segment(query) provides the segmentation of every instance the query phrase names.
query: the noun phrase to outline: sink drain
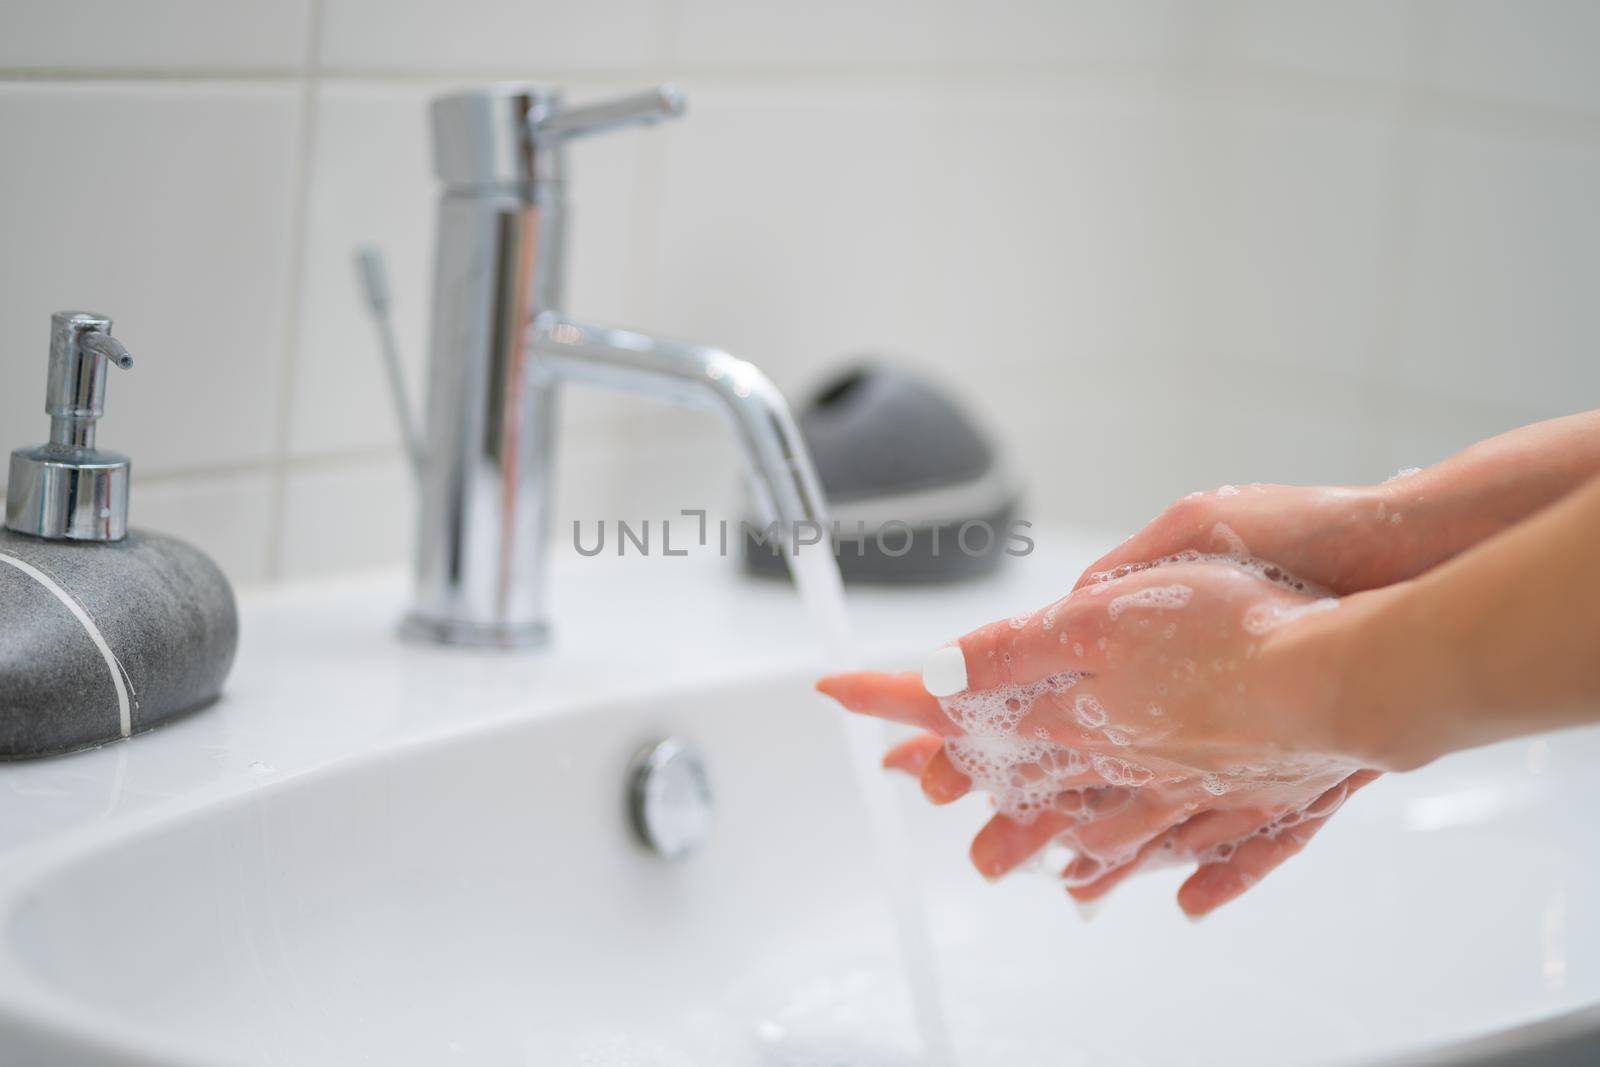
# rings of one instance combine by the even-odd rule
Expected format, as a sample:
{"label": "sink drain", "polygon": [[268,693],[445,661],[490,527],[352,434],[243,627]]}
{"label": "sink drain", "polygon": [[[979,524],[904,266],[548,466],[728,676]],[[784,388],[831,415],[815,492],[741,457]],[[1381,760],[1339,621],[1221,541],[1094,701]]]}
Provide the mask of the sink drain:
{"label": "sink drain", "polygon": [[661,856],[675,858],[686,855],[704,844],[712,830],[713,797],[708,773],[698,748],[686,739],[671,737],[649,746],[634,758],[629,776],[629,810],[635,831],[644,845]]}

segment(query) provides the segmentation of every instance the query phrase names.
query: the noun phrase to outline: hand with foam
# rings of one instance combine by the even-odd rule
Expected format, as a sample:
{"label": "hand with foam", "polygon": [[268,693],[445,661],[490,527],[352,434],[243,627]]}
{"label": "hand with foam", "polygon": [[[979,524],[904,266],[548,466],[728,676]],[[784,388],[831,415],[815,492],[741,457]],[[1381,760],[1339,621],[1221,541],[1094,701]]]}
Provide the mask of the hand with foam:
{"label": "hand with foam", "polygon": [[1380,485],[1357,487],[1310,487],[1252,484],[1188,494],[1122,544],[1089,567],[1076,585],[1083,587],[1102,575],[1115,575],[1182,552],[1218,552],[1218,528],[1248,543],[1254,552],[1339,595],[1375,589],[1415,577],[1485,541],[1538,512],[1600,472],[1600,410],[1526,426],[1475,445],[1428,469],[1403,471]]}
{"label": "hand with foam", "polygon": [[1273,560],[1308,581],[1340,595],[1385,585],[1414,575],[1429,553],[1416,543],[1430,535],[1430,525],[1416,507],[1410,513],[1387,498],[1399,495],[1386,487],[1310,487],[1253,484],[1188,494],[1128,539],[1086,569],[1075,589],[1141,569],[1156,561],[1189,553],[1227,553],[1231,542],[1242,540],[1261,556]]}
{"label": "hand with foam", "polygon": [[970,791],[990,792],[999,810],[973,843],[972,859],[986,876],[1003,874],[1058,839],[1078,854],[1062,874],[1074,899],[1092,902],[1138,869],[1167,861],[1198,866],[1179,892],[1180,907],[1197,917],[1235,897],[1301,847],[1348,795],[1386,770],[1407,770],[1459,749],[1600,720],[1600,677],[1593,651],[1600,634],[1600,558],[1592,549],[1600,523],[1600,410],[1526,427],[1472,447],[1433,467],[1366,489],[1307,489],[1259,485],[1191,495],[1088,570],[1069,597],[1040,612],[981,628],[933,658],[925,675],[852,674],[825,679],[818,686],[855,711],[921,726],[929,731],[891,750],[885,765],[917,774],[929,799],[944,804]]}
{"label": "hand with foam", "polygon": [[1087,586],[1039,612],[983,627],[933,656],[923,677],[866,673],[825,678],[818,687],[855,711],[916,725],[930,731],[891,750],[885,765],[918,774],[929,799],[943,804],[975,789],[993,794],[999,810],[973,841],[972,861],[992,878],[1022,864],[1054,840],[1077,854],[1061,875],[1079,902],[1095,901],[1135,871],[1157,864],[1194,863],[1198,868],[1178,893],[1183,911],[1198,917],[1236,896],[1301,847],[1352,790],[1377,777],[1343,752],[1331,701],[1313,679],[1320,677],[1319,642],[1303,640],[1337,604],[1272,565],[1236,553],[1177,561]]}

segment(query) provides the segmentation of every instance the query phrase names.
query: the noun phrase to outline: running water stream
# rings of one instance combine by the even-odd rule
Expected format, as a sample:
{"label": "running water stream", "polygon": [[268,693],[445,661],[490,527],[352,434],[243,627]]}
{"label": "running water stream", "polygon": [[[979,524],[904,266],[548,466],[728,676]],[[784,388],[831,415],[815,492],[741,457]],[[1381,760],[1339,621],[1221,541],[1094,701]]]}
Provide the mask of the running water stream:
{"label": "running water stream", "polygon": [[[922,1053],[921,1062],[929,1067],[950,1067],[953,1063],[943,1012],[937,965],[923,900],[906,846],[907,835],[899,803],[880,761],[887,734],[879,721],[852,715],[841,715],[831,708],[843,731],[846,751],[877,848],[881,879],[887,896]],[[851,633],[839,566],[825,538],[818,546],[802,546],[787,556],[798,593],[820,636],[829,671],[855,669],[857,655]]]}

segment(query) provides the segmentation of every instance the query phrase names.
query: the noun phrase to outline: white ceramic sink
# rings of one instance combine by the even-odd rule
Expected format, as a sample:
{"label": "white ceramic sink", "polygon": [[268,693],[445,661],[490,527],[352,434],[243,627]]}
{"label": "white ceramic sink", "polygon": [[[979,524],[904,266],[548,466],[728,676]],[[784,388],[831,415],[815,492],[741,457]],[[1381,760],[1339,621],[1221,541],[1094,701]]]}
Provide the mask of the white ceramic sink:
{"label": "white ceramic sink", "polygon": [[[808,689],[816,667],[798,610],[781,587],[746,584],[713,559],[576,565],[558,578],[561,644],[532,658],[413,648],[391,638],[399,583],[368,581],[247,599],[239,670],[222,705],[153,734],[72,758],[0,767],[0,1064],[902,1064],[922,1062],[872,837],[849,773],[836,713]],[[1383,780],[1352,801],[1308,850],[1238,903],[1194,926],[1172,904],[1176,871],[1131,882],[1087,925],[1048,878],[1027,874],[990,886],[966,865],[965,840],[986,814],[977,798],[935,812],[905,788],[906,835],[932,929],[953,1056],[961,1064],[1371,1063],[1600,1003],[1600,847],[1587,818],[1600,801],[1600,733],[1586,732],[1466,754],[1408,777]],[[670,863],[636,845],[623,808],[625,768],[641,745],[670,734],[691,738],[704,750],[718,798],[714,835],[702,852]],[[985,618],[1031,605],[1084,554],[1021,563],[1002,581],[963,590],[861,596],[854,609],[874,659],[890,663]]]}

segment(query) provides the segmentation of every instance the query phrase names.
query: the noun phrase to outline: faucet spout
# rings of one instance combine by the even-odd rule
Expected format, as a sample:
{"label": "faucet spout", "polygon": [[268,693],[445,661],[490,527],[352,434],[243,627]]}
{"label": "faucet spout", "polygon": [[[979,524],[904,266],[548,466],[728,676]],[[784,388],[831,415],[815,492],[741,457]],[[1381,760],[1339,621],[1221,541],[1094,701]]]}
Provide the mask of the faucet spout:
{"label": "faucet spout", "polygon": [[716,410],[729,420],[750,468],[752,486],[766,521],[779,523],[784,537],[797,539],[802,528],[823,536],[828,524],[826,501],[806,447],[785,397],[758,367],[714,347],[577,322],[552,312],[541,315],[534,323],[531,342],[539,369],[556,379],[604,386],[673,400],[684,405]]}

